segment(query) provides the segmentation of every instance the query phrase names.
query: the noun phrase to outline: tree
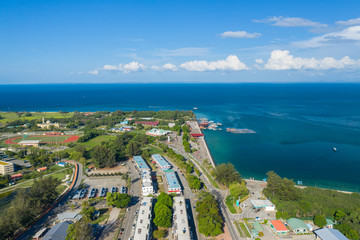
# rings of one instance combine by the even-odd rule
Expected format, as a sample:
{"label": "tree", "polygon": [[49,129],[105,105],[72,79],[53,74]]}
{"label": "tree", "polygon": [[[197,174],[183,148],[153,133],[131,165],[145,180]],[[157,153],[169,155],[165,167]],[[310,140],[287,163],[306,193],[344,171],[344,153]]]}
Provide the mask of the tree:
{"label": "tree", "polygon": [[79,221],[75,223],[70,225],[67,231],[67,233],[66,240],[90,240],[94,237],[92,235],[93,229],[92,225],[85,219],[84,218]]}
{"label": "tree", "polygon": [[107,204],[110,206],[114,206],[118,208],[123,208],[127,207],[131,200],[131,199],[130,195],[122,193],[117,193],[119,192],[111,193],[109,192],[108,191],[106,201],[107,199]]}
{"label": "tree", "polygon": [[137,142],[129,142],[128,146],[127,147],[127,151],[130,156],[142,155],[141,154],[142,152],[140,146]]}
{"label": "tree", "polygon": [[91,155],[94,160],[95,166],[98,167],[102,168],[105,167],[113,167],[116,163],[115,152],[113,151],[109,148],[105,146],[96,146],[92,149],[92,153]]}
{"label": "tree", "polygon": [[212,194],[206,192],[202,192],[198,195],[199,199],[196,204],[197,218],[199,225],[199,232],[205,235],[206,236],[215,236],[222,233],[222,229],[223,221],[220,215],[219,210],[218,204],[215,198]]}
{"label": "tree", "polygon": [[272,171],[271,171],[267,173],[268,178],[267,179],[267,186],[263,191],[265,195],[269,198],[273,195],[281,200],[288,201],[295,201],[301,199],[300,189],[296,188],[295,183],[291,180],[286,178],[282,178],[274,172]]}
{"label": "tree", "polygon": [[199,190],[201,187],[201,182],[199,178],[193,175],[188,174],[187,178],[189,185],[189,186],[191,189],[195,189]]}
{"label": "tree", "polygon": [[165,238],[165,237],[167,234],[167,230],[155,230],[153,233],[153,237],[156,239],[160,239]]}
{"label": "tree", "polygon": [[170,208],[172,208],[173,205],[173,201],[170,195],[163,192],[161,192],[157,199],[157,203],[158,205],[163,204],[169,207]]}
{"label": "tree", "polygon": [[171,227],[172,223],[172,210],[166,205],[158,202],[155,204],[154,213],[155,213],[154,224],[158,227]]}
{"label": "tree", "polygon": [[225,164],[225,163],[219,164],[221,165],[216,166],[215,173],[215,177],[218,182],[227,186],[228,186],[232,183],[237,182],[241,182],[241,178],[240,174],[236,171],[235,167],[230,163]]}
{"label": "tree", "polygon": [[229,188],[230,192],[230,194],[233,198],[238,199],[239,197],[248,195],[248,191],[249,192],[245,185],[245,182],[241,182],[243,183],[239,183],[231,184]]}
{"label": "tree", "polygon": [[326,224],[326,218],[322,215],[318,215],[316,216],[315,216],[313,220],[314,224],[320,228],[324,227]]}

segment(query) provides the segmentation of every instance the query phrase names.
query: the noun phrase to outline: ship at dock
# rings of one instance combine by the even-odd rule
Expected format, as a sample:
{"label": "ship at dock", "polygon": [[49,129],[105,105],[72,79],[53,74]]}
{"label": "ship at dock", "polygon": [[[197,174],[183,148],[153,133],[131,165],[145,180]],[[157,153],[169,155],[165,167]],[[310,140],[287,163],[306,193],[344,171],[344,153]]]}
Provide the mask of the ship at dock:
{"label": "ship at dock", "polygon": [[240,134],[251,134],[256,133],[256,132],[250,129],[245,129],[247,128],[242,129],[232,128],[226,128],[226,131],[231,133]]}

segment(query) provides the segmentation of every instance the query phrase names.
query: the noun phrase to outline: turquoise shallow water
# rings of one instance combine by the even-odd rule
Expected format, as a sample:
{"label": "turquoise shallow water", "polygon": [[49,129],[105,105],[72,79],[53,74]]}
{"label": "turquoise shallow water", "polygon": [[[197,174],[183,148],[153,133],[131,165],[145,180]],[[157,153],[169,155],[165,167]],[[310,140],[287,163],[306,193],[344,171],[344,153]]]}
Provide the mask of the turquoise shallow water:
{"label": "turquoise shallow water", "polygon": [[[360,84],[79,84],[67,85],[0,85],[0,111],[60,111],[134,110],[190,110],[197,105],[196,113],[198,117],[206,117],[217,122],[223,122],[223,127],[248,128],[255,130],[257,134],[231,134],[224,131],[205,131],[205,136],[216,163],[232,162],[244,177],[265,178],[267,170],[273,170],[286,177],[301,180],[307,185],[353,191],[358,191],[360,186]],[[332,151],[333,147],[338,148],[337,152]]]}

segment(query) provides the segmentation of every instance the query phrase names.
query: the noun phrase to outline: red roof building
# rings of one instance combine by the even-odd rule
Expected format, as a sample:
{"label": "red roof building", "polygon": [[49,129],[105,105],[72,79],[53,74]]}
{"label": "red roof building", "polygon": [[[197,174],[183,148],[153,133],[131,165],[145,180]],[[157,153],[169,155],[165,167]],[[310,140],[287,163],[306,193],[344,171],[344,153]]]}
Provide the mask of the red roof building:
{"label": "red roof building", "polygon": [[47,170],[47,167],[41,167],[43,168],[38,168],[37,171],[40,172]]}
{"label": "red roof building", "polygon": [[270,225],[278,235],[283,235],[290,231],[289,230],[282,222],[283,221],[277,220],[272,220],[271,222],[270,220]]}
{"label": "red roof building", "polygon": [[46,132],[45,135],[52,136],[60,135],[64,135],[64,133],[60,132]]}
{"label": "red roof building", "polygon": [[191,133],[191,137],[198,138],[198,137],[202,137],[205,135],[201,133]]}
{"label": "red roof building", "polygon": [[138,122],[135,122],[135,126],[136,124],[140,124],[150,126],[158,126],[159,125],[159,121],[152,121],[154,122],[148,121],[142,121]]}
{"label": "red roof building", "polygon": [[11,180],[18,180],[22,179],[23,175],[22,173],[18,173],[18,174],[11,175]]}

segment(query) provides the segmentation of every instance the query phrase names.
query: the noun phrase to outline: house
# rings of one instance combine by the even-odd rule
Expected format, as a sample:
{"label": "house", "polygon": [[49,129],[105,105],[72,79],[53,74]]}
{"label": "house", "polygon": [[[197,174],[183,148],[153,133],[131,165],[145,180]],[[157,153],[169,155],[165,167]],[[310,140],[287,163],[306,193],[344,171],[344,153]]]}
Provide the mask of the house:
{"label": "house", "polygon": [[341,232],[335,229],[323,228],[322,229],[318,229],[314,231],[316,238],[314,239],[319,240],[350,240],[344,236]]}
{"label": "house", "polygon": [[150,240],[152,236],[151,231],[152,210],[152,198],[150,197],[144,197],[141,203],[135,229],[134,238],[136,240]]}
{"label": "house", "polygon": [[0,175],[9,175],[13,173],[14,171],[14,164],[12,163],[6,162],[4,161],[0,161]]}
{"label": "house", "polygon": [[18,173],[18,174],[11,175],[10,179],[13,180],[21,180],[23,176],[23,174],[22,173]]}
{"label": "house", "polygon": [[56,164],[58,165],[56,166],[65,167],[66,165],[66,163],[62,162],[60,162]]}
{"label": "house", "polygon": [[152,155],[153,162],[157,164],[162,170],[166,169],[170,169],[171,167],[171,166],[162,156],[158,154],[153,154],[155,155]]}
{"label": "house", "polygon": [[250,201],[253,206],[254,210],[255,209],[265,208],[265,211],[275,211],[275,205],[269,200],[252,200]]}
{"label": "house", "polygon": [[40,141],[42,140],[23,140],[18,143],[18,144],[24,146],[36,146],[36,147],[40,145]]}
{"label": "house", "polygon": [[183,197],[174,197],[173,200],[174,200],[173,209],[173,218],[174,222],[172,227],[174,235],[174,239],[177,240],[188,240],[192,239],[190,234],[190,230],[188,222],[188,218],[186,205],[185,198]]}
{"label": "house", "polygon": [[38,168],[37,170],[38,172],[42,172],[48,169],[46,168],[48,167],[41,167],[43,168]]}
{"label": "house", "polygon": [[152,129],[146,132],[146,135],[157,137],[162,136],[164,136],[170,133],[171,131],[161,129],[157,129],[155,128],[153,129]]}
{"label": "house", "polygon": [[326,223],[325,227],[328,228],[332,229],[334,225],[334,222],[330,219],[326,219]]}
{"label": "house", "polygon": [[202,137],[205,135],[201,133],[191,133],[191,137],[197,138]]}
{"label": "house", "polygon": [[302,220],[295,218],[291,218],[287,220],[287,222],[290,227],[294,233],[298,234],[305,233],[309,232],[309,228],[308,227]]}
{"label": "house", "polygon": [[59,223],[54,226],[46,233],[42,239],[43,240],[65,240],[67,235],[67,230],[72,222],[68,221],[64,221]]}
{"label": "house", "polygon": [[270,225],[273,229],[277,235],[284,235],[288,233],[289,231],[289,229],[281,222],[283,221],[277,220],[272,220],[271,222],[270,220]]}

